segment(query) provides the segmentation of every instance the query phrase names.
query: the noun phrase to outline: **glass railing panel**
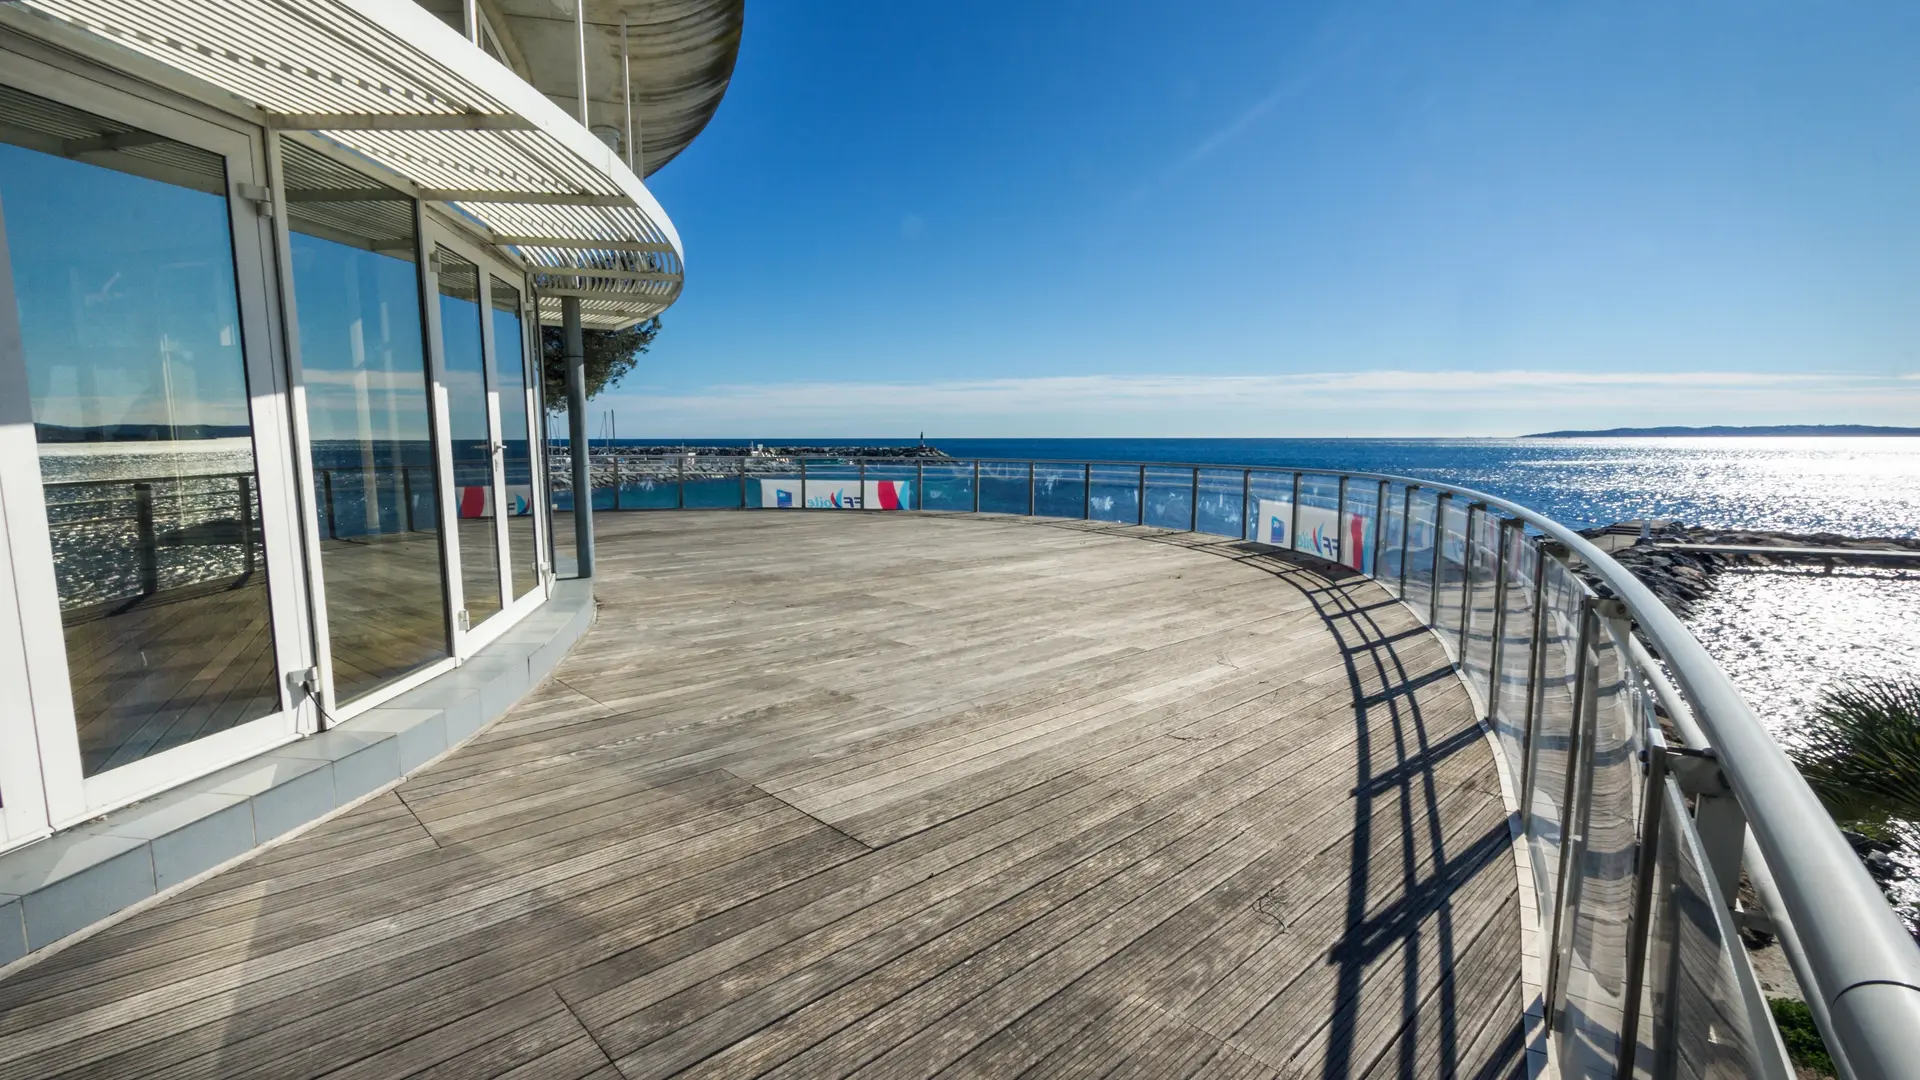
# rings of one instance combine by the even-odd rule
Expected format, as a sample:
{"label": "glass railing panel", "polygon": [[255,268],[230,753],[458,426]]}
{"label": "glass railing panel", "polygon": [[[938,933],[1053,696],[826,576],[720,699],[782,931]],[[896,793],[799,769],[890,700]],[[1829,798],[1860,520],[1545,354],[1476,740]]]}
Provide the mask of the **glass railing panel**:
{"label": "glass railing panel", "polygon": [[1574,725],[1574,695],[1578,666],[1577,645],[1582,614],[1582,586],[1560,561],[1551,559],[1547,566],[1545,624],[1542,643],[1541,678],[1536,689],[1536,718],[1530,756],[1532,779],[1528,834],[1540,911],[1544,920],[1554,911],[1566,799],[1566,785]]}
{"label": "glass railing panel", "polygon": [[1338,561],[1341,539],[1340,523],[1338,515],[1339,483],[1336,477],[1307,474],[1300,477],[1300,505],[1296,513],[1297,525],[1292,547],[1296,550],[1313,554],[1329,561]]}
{"label": "glass railing panel", "polygon": [[1387,490],[1382,547],[1377,565],[1379,582],[1391,595],[1400,596],[1403,543],[1406,525],[1406,489],[1398,485],[1390,485]]}
{"label": "glass railing panel", "polygon": [[[672,509],[677,506],[677,495],[672,463],[662,458],[621,454],[604,456],[596,459],[594,476],[595,490],[595,509],[644,510]],[[612,492],[610,501],[604,492]]]}
{"label": "glass railing panel", "polygon": [[1190,528],[1191,519],[1193,472],[1187,468],[1149,466],[1146,470],[1146,507],[1145,524],[1153,527],[1185,531]]}
{"label": "glass railing panel", "polygon": [[1435,597],[1433,626],[1450,646],[1458,649],[1462,610],[1466,545],[1467,507],[1457,499],[1448,499],[1441,502],[1440,547],[1434,582]]}
{"label": "glass railing panel", "polygon": [[1492,703],[1495,731],[1509,766],[1509,774],[1517,784],[1523,767],[1531,688],[1534,635],[1533,616],[1533,580],[1539,550],[1526,536],[1523,529],[1506,530],[1508,556],[1505,565],[1507,586],[1498,660],[1498,676]]}
{"label": "glass railing panel", "polygon": [[866,485],[862,500],[868,509],[889,510],[907,510],[918,509],[918,474],[914,463],[905,461],[868,461],[866,467]]}
{"label": "glass railing panel", "polygon": [[1035,466],[1034,478],[1036,513],[1041,516],[1080,519],[1087,513],[1087,496],[1086,472],[1083,466],[1040,464]]}
{"label": "glass railing panel", "polygon": [[1028,511],[1029,497],[1029,466],[1023,462],[981,462],[979,475],[980,493],[979,511],[986,513],[1025,515]]}
{"label": "glass railing panel", "polygon": [[930,462],[923,465],[923,508],[930,511],[967,512],[974,509],[973,484],[973,462],[959,461]]}
{"label": "glass railing panel", "polygon": [[1572,863],[1565,877],[1567,894],[1561,905],[1563,927],[1560,941],[1565,1007],[1559,1026],[1564,1045],[1578,1048],[1576,1056],[1606,1067],[1569,1074],[1611,1076],[1623,1014],[1637,857],[1637,837],[1643,717],[1634,709],[1621,664],[1623,655],[1610,624],[1601,620],[1596,625],[1589,693],[1593,696],[1581,734],[1583,749],[1573,818],[1579,825],[1572,832]]}
{"label": "glass railing panel", "polygon": [[1403,598],[1422,619],[1427,618],[1432,600],[1434,554],[1436,547],[1436,516],[1438,512],[1437,493],[1426,489],[1416,489],[1412,493],[1402,550],[1405,562],[1402,575],[1405,585]]}
{"label": "glass railing panel", "polygon": [[1739,1078],[1795,1075],[1792,1067],[1780,1061],[1777,1040],[1723,896],[1713,882],[1703,850],[1687,816],[1686,800],[1671,778],[1663,786],[1658,858],[1638,1045],[1634,1054],[1635,1077]]}
{"label": "glass railing panel", "polygon": [[687,463],[683,487],[682,505],[691,509],[737,509],[745,504],[745,487],[742,483],[741,457],[695,457]]}
{"label": "glass railing panel", "polygon": [[1092,470],[1092,492],[1089,502],[1089,515],[1092,520],[1129,524],[1137,523],[1141,519],[1140,484],[1141,469],[1130,466],[1111,466],[1093,465]]}
{"label": "glass railing panel", "polygon": [[860,470],[857,463],[822,459],[809,459],[804,472],[804,507],[808,509],[862,509],[863,503]]}
{"label": "glass railing panel", "polygon": [[1377,483],[1360,480],[1349,480],[1340,520],[1340,536],[1341,548],[1339,561],[1351,568],[1369,573],[1373,570],[1377,540],[1375,524],[1379,513],[1379,492]]}
{"label": "glass railing panel", "polygon": [[1267,471],[1255,471],[1252,475],[1250,486],[1251,499],[1249,537],[1256,542],[1286,548],[1291,527],[1292,474],[1287,472]]}
{"label": "glass railing panel", "polygon": [[1484,510],[1473,513],[1467,587],[1467,625],[1465,634],[1463,663],[1476,693],[1488,693],[1493,650],[1493,636],[1496,629],[1495,608],[1498,598],[1500,519]]}
{"label": "glass railing panel", "polygon": [[1202,532],[1237,538],[1243,536],[1243,524],[1246,520],[1245,505],[1244,471],[1239,469],[1203,469],[1199,470],[1199,508],[1197,529]]}

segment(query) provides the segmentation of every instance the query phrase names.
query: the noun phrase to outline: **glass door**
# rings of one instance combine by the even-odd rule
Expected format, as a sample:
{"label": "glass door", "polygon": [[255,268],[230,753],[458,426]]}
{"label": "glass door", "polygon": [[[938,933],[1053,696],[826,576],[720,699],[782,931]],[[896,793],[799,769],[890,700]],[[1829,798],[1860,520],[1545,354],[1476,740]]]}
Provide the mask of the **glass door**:
{"label": "glass door", "polygon": [[539,461],[533,437],[533,398],[528,372],[530,341],[520,274],[448,233],[435,236],[436,317],[451,474],[448,520],[454,522],[459,608],[466,616],[455,620],[456,651],[468,656],[545,597],[536,502]]}
{"label": "glass door", "polygon": [[[268,320],[270,221],[236,191],[264,184],[264,155],[257,138],[103,90],[86,91],[84,108],[0,85],[0,212],[10,273],[9,334],[0,334],[0,370],[24,388],[33,441],[31,461],[9,460],[8,474],[37,473],[31,493],[12,482],[6,493],[17,599],[33,689],[33,712],[48,818],[56,828],[291,739],[307,710],[300,678],[310,661],[286,430],[285,385]],[[13,70],[0,71],[27,86],[48,83]]]}

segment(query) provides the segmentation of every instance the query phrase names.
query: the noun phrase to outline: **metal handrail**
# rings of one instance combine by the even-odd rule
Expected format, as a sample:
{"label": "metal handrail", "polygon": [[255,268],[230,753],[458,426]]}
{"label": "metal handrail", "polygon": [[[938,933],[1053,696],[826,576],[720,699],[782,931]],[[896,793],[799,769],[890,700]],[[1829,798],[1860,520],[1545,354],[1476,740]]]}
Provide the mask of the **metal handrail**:
{"label": "metal handrail", "polygon": [[[1435,493],[1434,518],[1438,533],[1449,499],[1464,503],[1466,528],[1493,511],[1505,515],[1565,552],[1562,563],[1578,563],[1624,606],[1625,615],[1652,646],[1653,655],[1629,640],[1628,656],[1690,743],[1711,749],[1745,818],[1745,863],[1768,905],[1812,1010],[1844,1075],[1860,1078],[1906,1075],[1920,1071],[1920,951],[1807,783],[1725,673],[1681,622],[1637,577],[1577,531],[1509,499],[1427,478],[1340,469],[1211,463],[989,458],[864,456],[833,458],[865,476],[868,464],[914,465],[916,478],[935,465],[965,470],[988,464],[1072,468],[1089,480],[1099,467],[1133,469],[1143,484],[1147,469],[1194,471],[1188,492],[1197,492],[1200,470],[1242,473],[1242,535],[1244,539],[1253,474],[1291,476],[1297,514],[1301,477],[1340,479],[1342,514],[1349,480]],[[764,458],[768,470],[791,468],[819,455],[797,455],[787,460]],[[670,455],[681,460],[676,507],[685,507],[685,456]],[[1396,511],[1382,500],[1373,504],[1381,519]],[[1429,628],[1437,624],[1436,611],[1418,614]],[[752,456],[737,455],[743,481]],[[1401,533],[1405,536],[1412,519],[1402,508]],[[1660,669],[1662,661],[1674,679],[1669,684]],[[734,455],[707,455],[732,462]],[[1197,506],[1188,524],[1198,524]],[[1037,509],[1030,496],[1026,514]]]}

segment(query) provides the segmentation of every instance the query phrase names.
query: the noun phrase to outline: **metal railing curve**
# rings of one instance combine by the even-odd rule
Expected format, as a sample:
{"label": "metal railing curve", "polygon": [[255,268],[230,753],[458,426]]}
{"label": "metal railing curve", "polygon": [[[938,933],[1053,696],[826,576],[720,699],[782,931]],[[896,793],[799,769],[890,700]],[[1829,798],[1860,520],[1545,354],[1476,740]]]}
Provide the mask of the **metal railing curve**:
{"label": "metal railing curve", "polygon": [[[1631,573],[1578,532],[1509,499],[1430,479],[1356,471],[1163,462],[917,457],[650,456],[593,454],[596,509],[758,508],[983,512],[1095,520],[1214,533],[1317,555],[1373,578],[1441,638],[1494,736],[1518,803],[1538,906],[1543,995],[1562,1076],[1794,1076],[1739,934],[1758,928],[1778,936],[1841,1075],[1860,1079],[1920,1074],[1920,951],[1823,807],[1734,684],[1675,615]],[[1746,910],[1736,900],[1744,872],[1768,910]],[[564,462],[557,463],[554,498],[571,505]]]}

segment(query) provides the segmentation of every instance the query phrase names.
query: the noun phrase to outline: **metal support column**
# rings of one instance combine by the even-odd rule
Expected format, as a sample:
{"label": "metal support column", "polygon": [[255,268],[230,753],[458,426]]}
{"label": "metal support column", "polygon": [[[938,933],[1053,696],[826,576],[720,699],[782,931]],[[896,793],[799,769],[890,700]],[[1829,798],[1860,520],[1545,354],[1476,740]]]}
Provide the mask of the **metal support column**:
{"label": "metal support column", "polygon": [[739,503],[741,509],[748,509],[747,492],[747,459],[744,455],[740,458],[738,483],[739,487]]}
{"label": "metal support column", "polygon": [[1385,540],[1385,524],[1390,496],[1390,483],[1383,480],[1378,483],[1375,511],[1373,555],[1369,575],[1378,581]]}
{"label": "metal support column", "polygon": [[1403,500],[1402,527],[1402,540],[1399,564],[1398,589],[1401,600],[1405,600],[1410,547],[1411,527],[1412,523],[1411,512],[1414,494],[1418,489],[1417,485],[1409,485],[1404,489]]}
{"label": "metal support column", "polygon": [[1146,467],[1142,465],[1138,469],[1137,510],[1137,524],[1145,525],[1146,500]]}
{"label": "metal support column", "polygon": [[806,460],[804,456],[798,458],[800,477],[799,508],[805,510],[807,506],[808,485]]}
{"label": "metal support column", "polygon": [[1243,469],[1242,499],[1242,511],[1240,517],[1240,522],[1242,527],[1241,538],[1243,542],[1248,539],[1250,519],[1249,514],[1251,506],[1251,469]]}
{"label": "metal support column", "polygon": [[1590,767],[1590,754],[1583,752],[1591,738],[1597,696],[1588,656],[1594,645],[1597,629],[1595,598],[1589,596],[1582,599],[1579,633],[1575,655],[1576,677],[1565,764],[1565,776],[1560,807],[1559,851],[1550,935],[1544,941],[1548,963],[1543,999],[1545,1017],[1549,1026],[1556,1024],[1560,1015],[1559,1003],[1570,941],[1568,922],[1578,914],[1569,897],[1574,866],[1583,858],[1584,815],[1579,812],[1582,767]]}
{"label": "metal support column", "polygon": [[1497,731],[1497,725],[1502,677],[1506,613],[1508,597],[1508,559],[1512,536],[1512,529],[1520,524],[1519,519],[1503,518],[1499,527],[1499,537],[1496,542],[1495,587],[1489,662],[1489,675],[1486,704],[1486,720],[1489,727]]}
{"label": "metal support column", "polygon": [[1091,464],[1089,463],[1083,466],[1083,520],[1090,520],[1091,512]]}
{"label": "metal support column", "polygon": [[585,0],[575,0],[576,64],[578,102],[578,118],[583,127],[591,127],[589,117],[588,88],[586,57],[586,25]]}
{"label": "metal support column", "polygon": [[1292,474],[1291,503],[1290,518],[1286,545],[1290,550],[1299,551],[1298,537],[1302,488],[1302,474],[1297,471]]}
{"label": "metal support column", "polygon": [[686,454],[682,453],[678,458],[677,469],[676,504],[676,509],[684,509],[686,505]]}
{"label": "metal support column", "polygon": [[1441,575],[1445,542],[1444,520],[1446,507],[1452,496],[1449,492],[1441,491],[1436,493],[1433,518],[1434,546],[1431,569],[1429,614],[1426,621],[1428,626],[1437,628],[1441,589]]}
{"label": "metal support column", "polygon": [[924,511],[924,462],[916,461],[915,489],[913,502],[916,509]]}
{"label": "metal support column", "polygon": [[862,509],[867,509],[865,504],[867,463],[865,458],[861,458],[858,462],[858,480],[859,504]]}
{"label": "metal support column", "polygon": [[1034,516],[1036,511],[1035,466],[1031,460],[1028,464],[1028,507],[1027,512],[1028,516]]}
{"label": "metal support column", "polygon": [[1198,467],[1193,467],[1192,472],[1190,494],[1190,532],[1197,532],[1199,493],[1199,474]]}
{"label": "metal support column", "polygon": [[635,171],[637,142],[633,101],[628,19],[623,7],[620,22],[620,56],[622,75],[622,98],[624,110],[624,132],[623,139],[626,164],[630,171]]}
{"label": "metal support column", "polygon": [[[1346,520],[1347,511],[1348,479],[1343,473],[1337,479],[1336,516],[1335,520],[1337,561],[1343,566],[1350,565],[1348,561]],[[1353,565],[1357,568],[1359,557],[1357,551],[1353,556]]]}
{"label": "metal support column", "polygon": [[586,380],[584,368],[584,346],[580,299],[576,297],[561,297],[569,417],[569,445],[572,471],[577,575],[583,579],[594,575],[593,493],[586,402]]}
{"label": "metal support column", "polygon": [[1536,545],[1532,584],[1533,592],[1526,709],[1522,735],[1523,762],[1520,783],[1520,811],[1523,832],[1531,826],[1534,781],[1536,776],[1537,744],[1535,732],[1544,701],[1544,678],[1546,651],[1547,612],[1544,584],[1548,554]]}
{"label": "metal support column", "polygon": [[1463,526],[1462,593],[1459,616],[1460,627],[1457,649],[1457,655],[1462,671],[1466,668],[1468,643],[1470,635],[1475,564],[1474,526],[1477,515],[1485,528],[1487,506],[1474,502],[1468,506]]}
{"label": "metal support column", "polygon": [[972,512],[979,513],[981,505],[981,493],[980,489],[981,473],[981,465],[977,459],[973,464],[972,489]]}

